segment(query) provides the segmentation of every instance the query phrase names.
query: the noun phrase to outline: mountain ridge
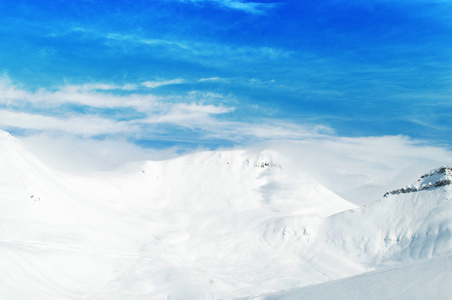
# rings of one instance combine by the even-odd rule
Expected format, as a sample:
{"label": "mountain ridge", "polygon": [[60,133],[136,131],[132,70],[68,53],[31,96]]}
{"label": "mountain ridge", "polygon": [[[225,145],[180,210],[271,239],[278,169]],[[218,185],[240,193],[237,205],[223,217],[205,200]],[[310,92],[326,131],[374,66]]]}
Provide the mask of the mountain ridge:
{"label": "mountain ridge", "polygon": [[403,188],[390,191],[386,192],[383,197],[386,197],[390,195],[395,195],[426,190],[452,184],[452,167],[444,166],[439,168],[431,170],[430,172],[423,175],[418,180],[414,185],[409,185]]}

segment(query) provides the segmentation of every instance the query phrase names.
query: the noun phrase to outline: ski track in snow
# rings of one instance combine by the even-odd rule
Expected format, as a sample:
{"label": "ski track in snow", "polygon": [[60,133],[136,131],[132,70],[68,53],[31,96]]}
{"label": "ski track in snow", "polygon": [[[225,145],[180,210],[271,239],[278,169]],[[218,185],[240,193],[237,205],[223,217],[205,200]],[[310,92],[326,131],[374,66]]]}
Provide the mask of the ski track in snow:
{"label": "ski track in snow", "polygon": [[131,253],[121,253],[102,251],[81,247],[65,245],[61,244],[47,243],[31,241],[22,241],[6,240],[0,239],[0,243],[7,245],[26,246],[30,248],[39,248],[45,250],[53,250],[51,249],[62,250],[80,252],[88,254],[92,254],[108,256],[115,257],[131,258],[151,260],[155,260],[154,258],[137,254]]}
{"label": "ski track in snow", "polygon": [[83,297],[84,300],[93,299],[99,295],[110,286],[114,283],[118,283],[121,279],[129,274],[142,258],[138,258],[140,259],[136,259],[131,263],[125,267],[115,276],[108,280],[98,288],[94,290],[87,295]]}

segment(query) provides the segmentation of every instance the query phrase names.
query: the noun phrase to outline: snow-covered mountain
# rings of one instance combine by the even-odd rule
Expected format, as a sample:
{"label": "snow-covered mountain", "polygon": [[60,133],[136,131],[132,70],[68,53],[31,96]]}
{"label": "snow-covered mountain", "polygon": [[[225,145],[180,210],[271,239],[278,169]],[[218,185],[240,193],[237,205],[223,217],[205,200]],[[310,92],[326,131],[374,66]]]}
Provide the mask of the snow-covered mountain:
{"label": "snow-covered mountain", "polygon": [[78,176],[64,174],[51,169],[22,148],[19,141],[4,132],[0,132],[0,262],[0,298],[17,299],[54,299],[58,298],[77,299],[155,299],[224,299],[257,295],[300,287],[354,275],[392,265],[445,254],[452,250],[450,194],[452,186],[445,184],[450,178],[451,170],[446,167],[432,172],[410,187],[410,192],[391,192],[369,206],[359,208],[343,199],[303,173],[286,167],[290,162],[274,151],[255,152],[244,150],[200,152],[164,161],[149,161],[130,164],[117,171]]}
{"label": "snow-covered mountain", "polygon": [[328,235],[329,243],[335,245],[344,244],[337,249],[369,266],[385,265],[432,257],[450,252],[452,247],[452,188],[449,184],[451,177],[451,168],[442,167],[422,176],[417,182],[398,192],[391,192],[378,201],[366,207],[361,208],[353,212],[348,212],[328,218]]}
{"label": "snow-covered mountain", "polygon": [[452,290],[449,283],[452,276],[452,203],[451,168],[444,166],[421,176],[417,182],[402,188],[387,193],[379,200],[370,205],[336,214],[326,218],[317,232],[318,238],[309,251],[318,268],[323,267],[325,273],[331,272],[331,267],[344,270],[351,266],[362,269],[363,274],[349,278],[282,292],[252,297],[252,299],[406,299],[450,299]]}
{"label": "snow-covered mountain", "polygon": [[290,226],[297,227],[306,223],[318,223],[321,218],[355,206],[320,185],[301,172],[287,174],[278,154],[273,152],[251,153],[244,151],[203,152],[164,161],[132,164],[116,172],[101,173],[84,177],[69,176],[51,170],[22,148],[20,142],[3,132],[0,141],[0,200],[2,204],[0,234],[2,245],[3,268],[0,272],[0,292],[2,297],[47,298],[75,298],[86,297],[105,298],[156,297],[195,298],[207,296],[232,297],[299,285],[310,273],[301,265],[306,264],[296,251],[289,252],[273,247],[273,235],[288,234]]}

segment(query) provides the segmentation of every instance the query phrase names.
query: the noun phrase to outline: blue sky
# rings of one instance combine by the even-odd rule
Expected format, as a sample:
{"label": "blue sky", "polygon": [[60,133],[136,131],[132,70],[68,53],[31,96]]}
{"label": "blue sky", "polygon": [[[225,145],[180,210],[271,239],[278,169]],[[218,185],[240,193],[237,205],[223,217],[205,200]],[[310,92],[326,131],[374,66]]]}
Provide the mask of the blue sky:
{"label": "blue sky", "polygon": [[410,139],[451,149],[452,117],[452,1],[327,0],[323,1],[166,0],[104,1],[23,1],[0,1],[0,128],[17,135],[47,134],[53,136],[69,136],[92,140],[125,140],[134,144],[151,148],[177,147],[181,149],[225,147],[279,139],[299,140],[334,137],[406,136]]}

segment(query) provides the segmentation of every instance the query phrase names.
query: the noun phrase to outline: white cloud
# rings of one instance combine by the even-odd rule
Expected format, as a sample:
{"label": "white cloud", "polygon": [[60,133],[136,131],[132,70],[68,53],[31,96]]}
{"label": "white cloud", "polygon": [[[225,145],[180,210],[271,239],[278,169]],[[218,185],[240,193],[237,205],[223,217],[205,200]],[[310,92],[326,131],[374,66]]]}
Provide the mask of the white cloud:
{"label": "white cloud", "polygon": [[3,77],[0,81],[0,104],[11,106],[25,103],[29,103],[37,107],[46,108],[53,107],[68,103],[73,104],[84,105],[92,107],[101,108],[133,107],[141,111],[145,111],[153,109],[157,104],[158,97],[148,94],[144,95],[136,94],[130,94],[126,96],[121,96],[107,92],[117,90],[133,90],[137,87],[132,84],[127,84],[120,86],[111,84],[97,83],[84,84],[80,85],[67,85],[50,90],[46,89],[40,89],[35,92],[26,91],[11,83],[10,79]]}
{"label": "white cloud", "polygon": [[121,86],[119,85],[100,83],[88,83],[90,84],[74,85],[67,85],[62,89],[68,92],[90,92],[98,90],[99,91],[123,90],[125,90],[129,91],[137,89],[137,86],[133,84],[126,84]]}
{"label": "white cloud", "polygon": [[12,83],[10,79],[5,75],[3,75],[0,79],[0,104],[4,104],[9,105],[13,104],[17,101],[22,101],[30,97],[30,93],[26,92],[27,91],[22,90]]}
{"label": "white cloud", "polygon": [[94,116],[85,115],[81,116],[72,116],[68,118],[61,118],[21,112],[16,112],[4,110],[0,110],[0,126],[42,131],[67,133],[89,137],[106,134],[115,134],[126,133],[130,134],[137,131],[137,128],[127,122],[118,122],[111,120]]}
{"label": "white cloud", "polygon": [[[267,47],[241,46],[216,43],[187,40],[181,38],[157,39],[150,37],[137,34],[106,33],[87,28],[73,28],[67,31],[79,35],[88,35],[93,38],[103,41],[106,46],[129,54],[136,51],[140,53],[146,53],[151,52],[154,57],[166,57],[176,55],[179,59],[183,59],[189,61],[194,61],[200,64],[229,64],[233,61],[256,61],[261,60],[266,62],[270,59],[287,58],[291,57],[295,52],[277,48]],[[230,8],[234,5],[244,4],[250,7],[255,6],[259,6],[259,3],[226,2],[211,0],[204,0],[216,4]],[[270,4],[261,4],[267,6]]]}
{"label": "white cloud", "polygon": [[172,148],[160,150],[146,149],[133,144],[129,142],[124,138],[118,137],[111,139],[94,140],[63,134],[40,133],[39,134],[20,137],[20,140],[28,150],[53,168],[73,173],[80,173],[86,176],[86,172],[90,172],[102,170],[113,170],[135,161],[154,160],[168,159],[176,156],[176,149]]}
{"label": "white cloud", "polygon": [[285,139],[303,139],[322,136],[322,134],[315,130],[315,127],[276,120],[267,120],[264,122],[255,123],[237,122],[226,122],[222,130],[214,133],[218,138],[222,138],[229,137],[229,139],[243,142],[247,140],[262,140]]}
{"label": "white cloud", "polygon": [[172,85],[185,83],[183,79],[173,79],[171,80],[152,81],[146,81],[142,83],[142,85],[148,88],[154,88],[167,85]]}
{"label": "white cloud", "polygon": [[274,80],[262,81],[258,79],[252,78],[254,79],[250,79],[249,82],[251,85],[262,86],[267,86],[271,85],[277,81]]}
{"label": "white cloud", "polygon": [[264,14],[268,9],[272,8],[276,4],[270,3],[248,2],[240,0],[178,0],[181,2],[197,4],[204,3],[212,3],[217,5],[222,8],[237,10],[252,14]]}
{"label": "white cloud", "polygon": [[223,78],[217,77],[211,77],[209,78],[202,78],[197,81],[200,82],[215,81],[224,81],[228,80]]}
{"label": "white cloud", "polygon": [[[196,137],[200,142],[214,139],[227,140],[238,143],[250,141],[268,140],[277,138],[298,139],[332,133],[330,128],[318,126],[308,126],[270,119],[248,119],[241,121],[232,121],[216,116],[234,112],[238,109],[230,105],[221,104],[225,102],[239,103],[234,99],[217,93],[193,91],[186,94],[173,96],[169,99],[155,96],[151,94],[142,94],[128,93],[124,95],[118,95],[114,92],[130,87],[137,88],[133,85],[119,85],[100,83],[93,83],[78,85],[66,85],[53,90],[43,89],[33,92],[22,90],[7,80],[3,80],[0,84],[0,101],[6,108],[0,112],[0,125],[15,128],[38,130],[42,132],[63,132],[90,137],[102,134],[115,134],[122,133],[142,137],[173,135],[173,131],[178,128],[184,128],[196,132]],[[125,121],[120,122],[106,112],[102,117],[77,113],[61,106],[69,103],[100,109],[127,107],[141,113],[141,115],[121,116]],[[156,87],[160,85],[182,83],[183,79],[172,79],[145,83],[150,87]],[[29,103],[32,107],[27,112],[17,111],[14,106],[22,103]],[[55,116],[53,112],[56,107],[60,107],[60,116]],[[160,128],[155,132],[159,123],[167,126],[165,130]]]}
{"label": "white cloud", "polygon": [[226,107],[210,105],[202,105],[194,103],[188,104],[184,103],[180,103],[180,104],[173,105],[175,110],[191,112],[199,112],[209,114],[221,114],[231,112],[235,110],[235,108],[231,107]]}
{"label": "white cloud", "polygon": [[137,120],[138,123],[155,124],[165,123],[191,129],[198,129],[204,132],[209,132],[217,130],[223,126],[224,122],[218,120],[212,117],[212,115],[222,114],[234,111],[235,108],[210,105],[204,105],[193,103],[189,104],[179,103],[169,106],[167,111],[150,115],[144,120]]}
{"label": "white cloud", "polygon": [[187,45],[183,43],[171,40],[155,39],[144,38],[132,35],[121,34],[117,33],[107,33],[109,34],[98,33],[94,31],[88,31],[86,30],[83,32],[98,36],[104,37],[105,39],[110,40],[121,42],[126,42],[127,44],[134,43],[152,46],[157,46],[174,47],[184,49],[188,49]]}
{"label": "white cloud", "polygon": [[[38,130],[44,132],[64,132],[77,135],[92,136],[103,134],[111,134],[126,133],[147,136],[152,135],[153,128],[148,128],[145,124],[163,124],[200,130],[209,133],[227,126],[227,122],[218,120],[213,116],[233,112],[235,107],[201,103],[214,101],[221,103],[224,98],[221,94],[192,91],[185,95],[173,96],[169,99],[158,97],[151,94],[134,94],[116,95],[114,91],[136,86],[126,84],[121,86],[111,84],[95,83],[76,85],[67,85],[54,89],[41,89],[35,92],[26,91],[11,83],[7,77],[0,84],[0,103],[4,108],[0,113],[0,125],[15,128]],[[113,108],[130,108],[142,114],[121,117],[129,120],[120,122],[115,120],[115,116],[110,116],[107,110],[102,117],[77,113],[70,107],[64,107],[64,104],[71,104],[82,105],[88,108],[106,109]],[[147,82],[147,86],[154,87],[166,84],[176,84],[184,81],[181,79],[176,79],[167,81]],[[27,104],[27,111],[17,111],[23,104]],[[58,116],[54,114],[55,108],[59,108]],[[223,132],[233,130],[220,130]],[[232,139],[236,138],[228,135]]]}

